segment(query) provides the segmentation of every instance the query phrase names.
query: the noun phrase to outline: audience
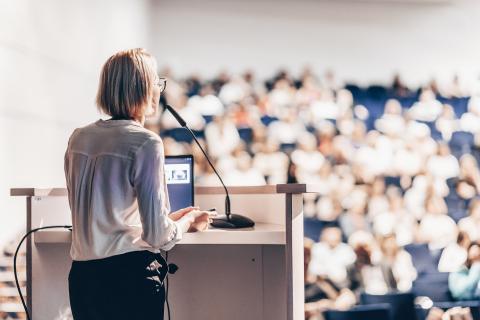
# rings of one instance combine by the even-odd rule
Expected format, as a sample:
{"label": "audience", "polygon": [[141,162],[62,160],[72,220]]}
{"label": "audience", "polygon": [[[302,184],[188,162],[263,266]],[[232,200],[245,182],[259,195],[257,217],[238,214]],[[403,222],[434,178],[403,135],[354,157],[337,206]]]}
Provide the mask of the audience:
{"label": "audience", "polygon": [[[478,299],[479,257],[476,241],[480,240],[480,201],[477,197],[480,190],[480,95],[468,97],[467,90],[461,87],[458,76],[447,86],[437,85],[434,81],[417,92],[408,88],[397,75],[390,89],[375,86],[365,89],[350,85],[342,87],[331,72],[317,78],[309,68],[297,79],[283,70],[262,84],[250,71],[238,77],[223,73],[208,82],[196,76],[183,80],[169,79],[165,97],[167,102],[175,106],[197,133],[227,183],[231,185],[254,185],[284,183],[311,183],[319,186],[319,194],[305,195],[304,212],[306,217],[316,220],[323,226],[314,240],[305,247],[305,280],[309,314],[314,317],[327,308],[347,308],[352,305],[348,297],[361,292],[378,293],[410,290],[415,279],[425,276],[415,270],[416,256],[408,254],[410,246],[428,245],[429,252],[437,258],[432,269],[436,272],[450,272],[450,291],[455,299]],[[177,139],[173,132],[178,126],[170,115],[164,114],[147,121],[148,126],[163,135],[166,154],[194,153],[197,184],[218,185],[217,179],[197,149],[190,142]]]}

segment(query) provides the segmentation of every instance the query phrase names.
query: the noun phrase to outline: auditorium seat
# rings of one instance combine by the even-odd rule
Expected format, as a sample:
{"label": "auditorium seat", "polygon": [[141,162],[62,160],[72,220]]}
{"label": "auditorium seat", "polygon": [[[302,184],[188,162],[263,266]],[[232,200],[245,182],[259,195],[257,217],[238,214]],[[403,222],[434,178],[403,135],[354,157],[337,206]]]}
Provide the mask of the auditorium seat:
{"label": "auditorium seat", "polygon": [[283,143],[281,144],[280,145],[280,150],[285,153],[288,154],[289,154],[296,149],[296,144],[294,143]]}
{"label": "auditorium seat", "polygon": [[452,154],[459,158],[464,154],[469,153],[471,153],[473,145],[474,145],[474,137],[472,133],[462,131],[458,131],[453,133],[450,141],[449,144]]}
{"label": "auditorium seat", "polygon": [[426,297],[430,298],[433,302],[446,302],[453,301],[448,287],[448,278],[449,274],[441,272],[432,272],[434,273],[424,274],[420,276],[413,282],[412,289],[413,294],[417,297]]}
{"label": "auditorium seat", "polygon": [[449,194],[444,198],[446,204],[449,212],[454,212],[460,210],[466,210],[468,209],[469,201],[460,197],[457,193],[455,189],[451,189]]}
{"label": "auditorium seat", "polygon": [[358,86],[353,84],[346,84],[345,87],[348,91],[350,91],[353,97],[356,102],[361,99],[363,99],[365,95],[365,91]]}
{"label": "auditorium seat", "polygon": [[213,116],[211,115],[204,115],[202,116],[205,121],[206,124],[210,123],[213,119]]}
{"label": "auditorium seat", "polygon": [[250,144],[252,143],[253,139],[253,132],[252,128],[248,127],[243,127],[245,128],[239,128],[238,131],[240,137],[245,143]]}
{"label": "auditorium seat", "polygon": [[401,177],[397,176],[385,176],[384,178],[385,184],[387,187],[393,185],[391,186],[395,186],[401,189],[402,189],[401,182]]}
{"label": "auditorium seat", "polygon": [[393,320],[391,313],[389,304],[377,304],[373,305],[362,305],[356,306],[346,311],[329,310],[324,312],[325,320]]}
{"label": "auditorium seat", "polygon": [[311,218],[305,217],[304,220],[304,236],[316,242],[317,242],[319,241],[319,237],[322,231],[325,227],[325,223],[322,221],[315,218]]}
{"label": "auditorium seat", "polygon": [[[182,128],[171,128],[173,129],[166,130],[162,133],[162,137],[170,137],[176,141],[179,142],[183,142],[190,143],[194,140],[190,134],[186,129]],[[204,131],[200,131],[192,130],[198,139],[199,138],[203,138],[204,136]]]}
{"label": "auditorium seat", "polygon": [[449,209],[448,215],[457,223],[462,219],[468,216],[468,211],[465,209],[456,209],[458,210],[454,210],[450,211]]}
{"label": "auditorium seat", "polygon": [[170,137],[176,141],[179,142],[184,142],[191,143],[193,139],[189,133],[188,131],[183,128],[171,128],[173,129],[166,130],[164,131],[162,136],[166,137]]}
{"label": "auditorium seat", "polygon": [[450,104],[451,104],[457,117],[460,118],[468,109],[468,103],[470,99],[469,97],[464,97],[462,98],[454,98],[452,99]]}
{"label": "auditorium seat", "polygon": [[379,85],[370,85],[366,90],[366,92],[367,96],[373,99],[382,101],[386,101],[387,97],[388,90],[384,87]]}
{"label": "auditorium seat", "polygon": [[412,261],[419,277],[423,274],[433,273],[437,272],[437,268],[440,255],[438,253],[434,254],[429,250],[428,244],[408,244],[404,248],[412,257]]}
{"label": "auditorium seat", "polygon": [[392,320],[415,320],[414,294],[407,292],[403,293],[401,292],[394,292],[381,295],[375,295],[364,293],[360,294],[360,303],[364,305],[384,304],[385,303],[389,305],[391,312]]}
{"label": "auditorium seat", "polygon": [[270,124],[271,123],[278,120],[278,118],[271,116],[266,115],[261,117],[261,121],[265,126],[269,126]]}

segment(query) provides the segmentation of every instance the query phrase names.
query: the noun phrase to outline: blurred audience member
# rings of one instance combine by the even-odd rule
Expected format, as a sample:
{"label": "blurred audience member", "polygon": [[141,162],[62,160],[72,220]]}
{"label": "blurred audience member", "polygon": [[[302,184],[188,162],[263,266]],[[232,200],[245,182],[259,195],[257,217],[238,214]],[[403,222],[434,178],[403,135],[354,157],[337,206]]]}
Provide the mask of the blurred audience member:
{"label": "blurred audience member", "polygon": [[457,272],[465,263],[467,259],[467,251],[471,243],[471,240],[467,232],[463,231],[459,231],[456,243],[451,243],[443,250],[439,261],[438,268],[439,272]]}
{"label": "blurred audience member", "polygon": [[455,242],[457,235],[457,227],[454,221],[447,214],[447,209],[444,199],[433,195],[426,199],[426,212],[420,221],[419,230],[419,241],[428,243],[431,250],[441,249],[445,248],[448,244]]}
{"label": "blurred audience member", "polygon": [[321,276],[315,276],[309,272],[309,267],[311,260],[311,251],[314,244],[306,238],[304,246],[304,267],[305,303],[305,319],[318,319],[323,311],[329,309],[346,310],[353,306],[356,302],[355,295],[347,288],[340,288],[328,278]]}
{"label": "blurred audience member", "polygon": [[347,270],[352,266],[355,260],[355,255],[351,247],[347,244],[342,242],[342,238],[341,229],[334,227],[328,227],[323,230],[320,238],[320,242],[313,245],[312,252],[312,258],[309,269],[312,274],[330,279],[334,284],[340,288],[348,288],[349,282]]}
{"label": "blurred audience member", "polygon": [[413,281],[418,276],[412,262],[412,258],[408,252],[398,246],[396,237],[393,235],[388,235],[380,238],[380,247],[382,254],[381,266],[384,275],[390,275],[390,272],[393,276],[392,285],[395,284],[393,289],[400,291],[407,291],[411,289]]}
{"label": "blurred audience member", "polygon": [[205,135],[209,153],[212,157],[217,158],[230,155],[237,147],[240,142],[239,134],[235,125],[233,121],[227,116],[219,116],[214,118],[214,121],[208,124],[205,129]]}
{"label": "blurred audience member", "polygon": [[424,89],[420,95],[419,101],[414,104],[409,111],[410,114],[413,119],[423,121],[429,121],[427,122],[435,121],[442,111],[442,104],[436,99],[434,91],[431,89]]}
{"label": "blurred audience member", "polygon": [[460,300],[471,300],[480,299],[480,288],[479,284],[480,280],[480,246],[476,241],[469,246],[467,258],[465,265],[459,270],[450,274],[449,279],[449,288],[453,298]]}
{"label": "blurred audience member", "polygon": [[469,215],[459,221],[458,226],[460,230],[466,232],[469,238],[473,241],[480,241],[480,198],[478,197],[471,201],[469,208]]}

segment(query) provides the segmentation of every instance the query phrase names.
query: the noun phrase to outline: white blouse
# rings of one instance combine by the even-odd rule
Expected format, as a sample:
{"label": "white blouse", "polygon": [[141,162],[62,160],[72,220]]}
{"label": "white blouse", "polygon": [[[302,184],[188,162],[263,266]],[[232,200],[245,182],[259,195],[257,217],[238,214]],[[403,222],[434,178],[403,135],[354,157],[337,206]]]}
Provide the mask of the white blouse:
{"label": "white blouse", "polygon": [[73,260],[86,260],[99,259],[134,251],[145,250],[156,252],[160,249],[169,250],[180,240],[188,225],[171,220],[168,216],[170,208],[164,173],[164,155],[163,144],[159,136],[146,129],[139,123],[132,120],[99,120],[89,125],[75,130],[71,136],[65,156],[65,173],[73,224],[71,255]]}

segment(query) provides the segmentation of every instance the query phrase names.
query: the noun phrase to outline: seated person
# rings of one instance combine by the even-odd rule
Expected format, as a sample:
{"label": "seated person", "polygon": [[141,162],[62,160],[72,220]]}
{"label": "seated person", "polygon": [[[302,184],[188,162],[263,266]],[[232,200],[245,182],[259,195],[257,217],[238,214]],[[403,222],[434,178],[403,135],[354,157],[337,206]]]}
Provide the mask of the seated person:
{"label": "seated person", "polygon": [[366,238],[354,244],[353,243],[354,251],[357,257],[353,268],[350,269],[349,276],[351,284],[351,289],[355,291],[358,294],[365,292],[369,294],[384,294],[397,289],[397,284],[392,269],[386,266],[381,264],[381,253],[377,246],[372,236],[369,240]]}
{"label": "seated person", "polygon": [[337,286],[343,288],[348,286],[347,270],[355,262],[355,255],[351,247],[347,244],[342,242],[342,235],[341,230],[337,227],[328,227],[323,230],[320,238],[320,242],[313,245],[312,252],[311,262],[309,266],[309,271],[314,275],[329,279]]}
{"label": "seated person", "polygon": [[454,299],[459,300],[469,300],[480,299],[480,288],[479,284],[480,278],[480,244],[474,241],[468,248],[467,260],[464,266],[459,270],[450,274],[448,281],[449,289]]}
{"label": "seated person", "polygon": [[465,263],[467,259],[467,251],[471,243],[471,239],[466,231],[459,231],[456,243],[452,243],[447,246],[442,252],[439,262],[438,267],[438,271],[443,272],[455,272],[461,269]]}
{"label": "seated person", "polygon": [[304,248],[304,278],[305,288],[305,319],[311,319],[320,316],[322,312],[328,309],[333,309],[346,310],[353,306],[356,302],[354,294],[348,289],[341,289],[335,285],[332,281],[325,277],[312,275],[308,270],[311,258],[311,252],[313,244],[313,240],[305,239]]}
{"label": "seated person", "polygon": [[407,291],[411,289],[413,281],[418,276],[412,262],[412,258],[408,252],[398,246],[396,238],[394,234],[390,234],[380,238],[379,243],[382,256],[382,261],[380,265],[385,274],[392,274],[394,282],[394,290],[403,291]]}

